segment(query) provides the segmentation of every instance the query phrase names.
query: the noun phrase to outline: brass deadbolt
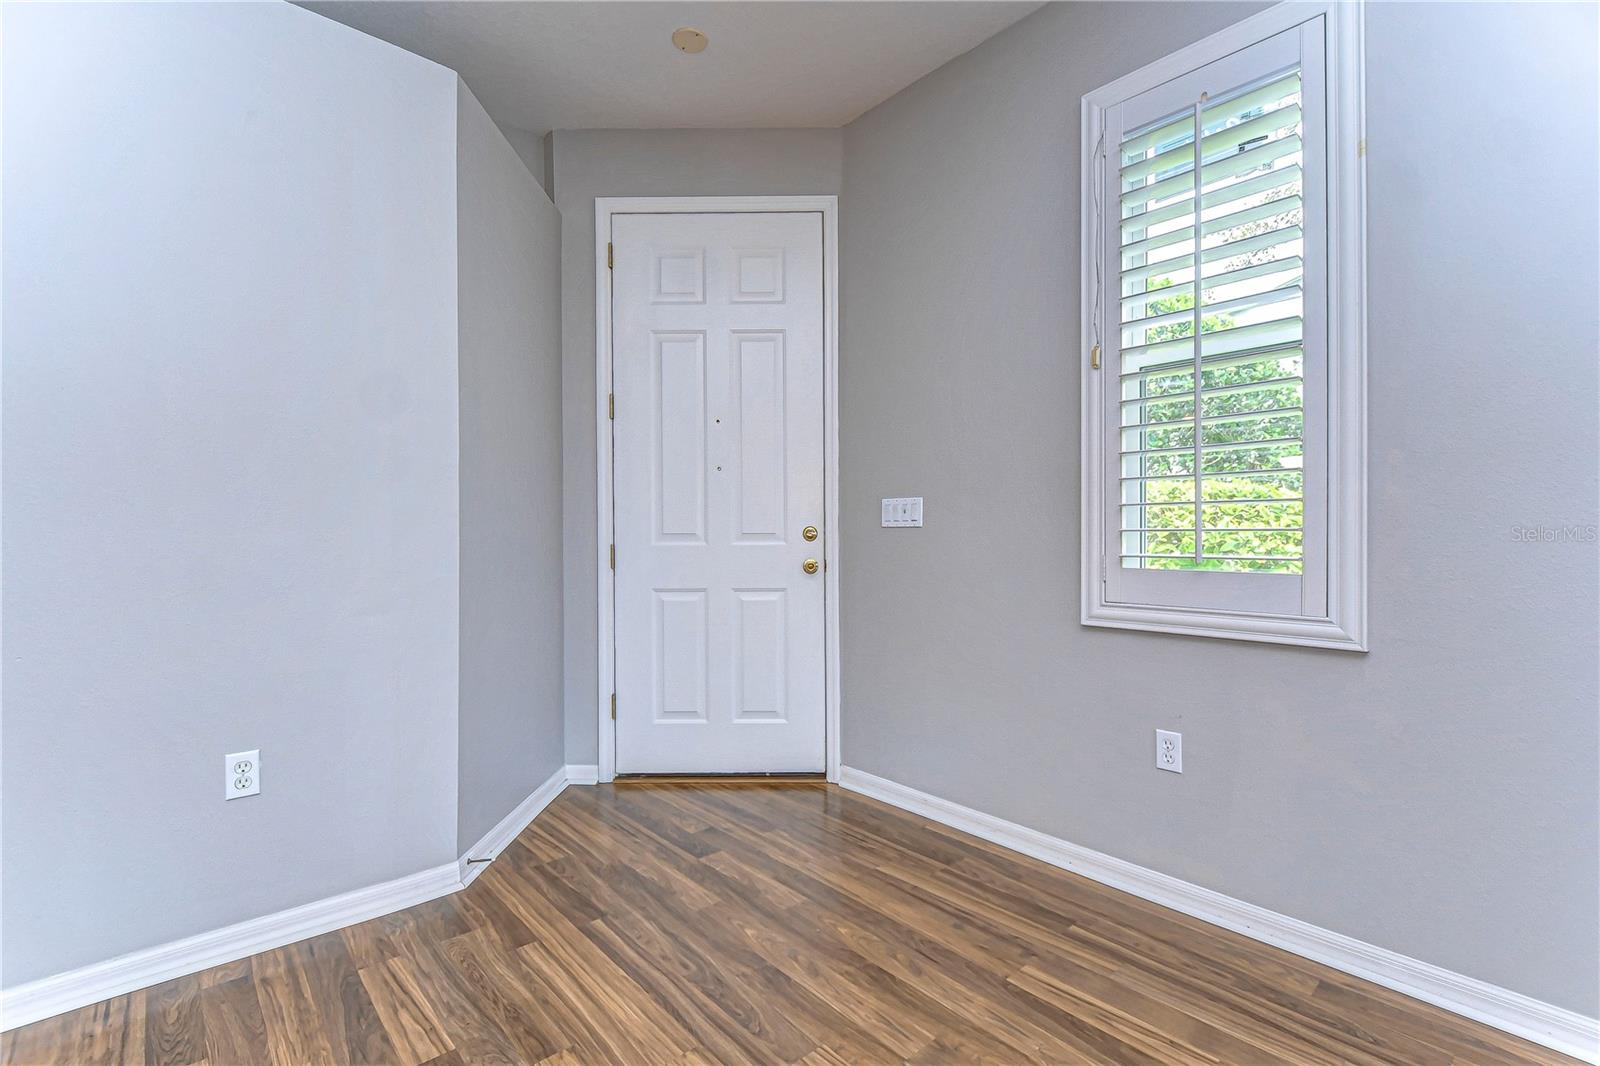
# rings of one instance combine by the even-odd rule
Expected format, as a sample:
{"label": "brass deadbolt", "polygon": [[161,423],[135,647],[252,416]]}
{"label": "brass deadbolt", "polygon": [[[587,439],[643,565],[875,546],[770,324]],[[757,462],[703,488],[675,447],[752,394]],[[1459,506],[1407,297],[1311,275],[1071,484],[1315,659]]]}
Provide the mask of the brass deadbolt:
{"label": "brass deadbolt", "polygon": [[803,529],[802,533],[803,539],[809,542],[815,541],[819,535],[817,527],[809,525]]}

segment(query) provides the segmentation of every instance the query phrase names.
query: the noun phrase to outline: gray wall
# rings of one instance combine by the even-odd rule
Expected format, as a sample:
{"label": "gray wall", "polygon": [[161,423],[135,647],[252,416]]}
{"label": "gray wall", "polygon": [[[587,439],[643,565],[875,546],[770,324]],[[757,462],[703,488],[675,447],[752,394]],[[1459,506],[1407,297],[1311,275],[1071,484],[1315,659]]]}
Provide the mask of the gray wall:
{"label": "gray wall", "polygon": [[457,178],[460,411],[460,691],[457,849],[463,853],[563,764],[561,585],[561,556],[560,217],[523,162],[464,84],[459,89]]}
{"label": "gray wall", "polygon": [[[1597,1014],[1597,546],[1518,541],[1513,527],[1597,522],[1596,13],[1594,7],[1371,4],[1368,10],[1370,344],[1371,654],[1361,655],[1084,628],[1078,623],[1078,120],[1081,94],[1247,14],[1241,5],[1082,3],[1049,7],[925,78],[847,127],[842,226],[843,752],[845,763],[1362,939],[1591,1015]],[[878,498],[909,493],[926,497],[925,529],[879,529]],[[1153,728],[1181,729],[1188,749],[1182,777],[1153,770]]]}
{"label": "gray wall", "polygon": [[[451,861],[455,856],[457,651],[456,80],[450,71],[287,4],[281,5],[6,5],[4,10],[3,527],[0,550],[4,638],[3,984],[10,985]],[[224,803],[223,754],[257,746],[263,751],[263,794]]]}
{"label": "gray wall", "polygon": [[594,201],[597,196],[836,194],[842,177],[842,136],[840,130],[557,130],[552,139],[555,201],[562,214],[563,430],[566,762],[588,764],[597,762],[596,699],[597,616],[596,590],[595,312]]}
{"label": "gray wall", "polygon": [[508,126],[499,126],[501,132],[539,185],[548,200],[551,182],[550,177],[550,155],[548,151],[549,135],[540,135]]}

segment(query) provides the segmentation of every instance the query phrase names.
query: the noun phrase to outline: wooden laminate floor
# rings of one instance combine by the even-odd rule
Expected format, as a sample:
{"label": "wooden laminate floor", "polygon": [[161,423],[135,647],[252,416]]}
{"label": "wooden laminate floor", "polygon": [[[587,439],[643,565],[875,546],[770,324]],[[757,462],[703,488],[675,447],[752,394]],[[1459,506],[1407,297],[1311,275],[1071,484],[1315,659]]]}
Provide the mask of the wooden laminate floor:
{"label": "wooden laminate floor", "polygon": [[1569,1060],[1491,1029],[821,783],[749,785],[695,782],[569,788],[463,893],[18,1029],[3,1039],[3,1061],[13,1063],[307,1064],[708,1063],[969,1063],[1549,1063]]}

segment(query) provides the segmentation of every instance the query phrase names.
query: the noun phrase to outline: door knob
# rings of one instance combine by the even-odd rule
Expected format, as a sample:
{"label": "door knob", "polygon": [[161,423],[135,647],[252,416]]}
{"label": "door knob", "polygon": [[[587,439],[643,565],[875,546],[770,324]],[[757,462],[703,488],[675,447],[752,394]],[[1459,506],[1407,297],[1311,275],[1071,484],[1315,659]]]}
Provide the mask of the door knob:
{"label": "door knob", "polygon": [[803,528],[802,534],[803,539],[809,542],[815,541],[820,534],[816,526],[809,525]]}
{"label": "door knob", "polygon": [[819,564],[817,560],[813,558],[807,558],[802,565],[803,571],[808,574],[816,574],[819,568]]}

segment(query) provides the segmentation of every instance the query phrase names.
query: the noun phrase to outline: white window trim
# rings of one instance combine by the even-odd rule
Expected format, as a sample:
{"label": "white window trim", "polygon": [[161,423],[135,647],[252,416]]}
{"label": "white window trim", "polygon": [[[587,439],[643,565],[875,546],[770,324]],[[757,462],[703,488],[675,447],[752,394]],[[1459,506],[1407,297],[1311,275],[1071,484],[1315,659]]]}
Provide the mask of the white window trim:
{"label": "white window trim", "polygon": [[[1091,205],[1081,211],[1082,624],[1096,626],[1361,651],[1366,651],[1366,399],[1364,90],[1363,5],[1332,0],[1292,0],[1262,12],[1085,95],[1082,100],[1081,193],[1092,188],[1105,108],[1318,16],[1325,18],[1327,91],[1328,317],[1327,618],[1314,618],[1246,612],[1108,603],[1103,576],[1109,561],[1102,518],[1106,504],[1102,391],[1105,371],[1093,368],[1097,220]],[[1118,303],[1107,299],[1104,314]]]}

